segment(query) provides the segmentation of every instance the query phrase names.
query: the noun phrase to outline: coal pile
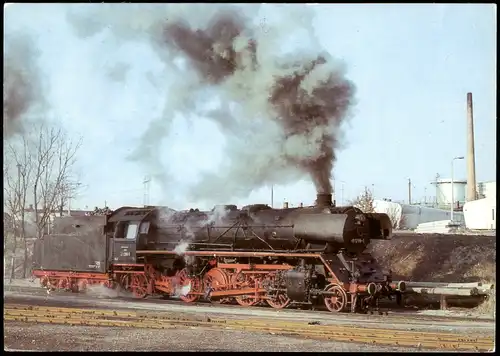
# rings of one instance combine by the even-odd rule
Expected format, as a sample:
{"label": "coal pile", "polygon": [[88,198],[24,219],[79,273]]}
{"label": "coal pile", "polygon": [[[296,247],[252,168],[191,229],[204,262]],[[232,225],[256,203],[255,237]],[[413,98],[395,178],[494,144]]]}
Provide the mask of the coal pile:
{"label": "coal pile", "polygon": [[86,214],[86,215],[90,216],[99,215],[109,215],[113,213],[113,211],[106,206],[107,207],[101,208],[95,207],[94,210]]}

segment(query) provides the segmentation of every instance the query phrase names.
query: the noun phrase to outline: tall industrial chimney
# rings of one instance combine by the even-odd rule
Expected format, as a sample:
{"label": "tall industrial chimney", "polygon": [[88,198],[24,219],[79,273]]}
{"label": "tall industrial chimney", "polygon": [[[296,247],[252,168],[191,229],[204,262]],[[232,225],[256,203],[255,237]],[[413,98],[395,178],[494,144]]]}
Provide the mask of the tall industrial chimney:
{"label": "tall industrial chimney", "polygon": [[474,133],[473,112],[473,108],[472,93],[467,93],[467,154],[466,158],[467,170],[467,194],[466,201],[472,201],[477,199],[476,191],[475,163],[475,156]]}

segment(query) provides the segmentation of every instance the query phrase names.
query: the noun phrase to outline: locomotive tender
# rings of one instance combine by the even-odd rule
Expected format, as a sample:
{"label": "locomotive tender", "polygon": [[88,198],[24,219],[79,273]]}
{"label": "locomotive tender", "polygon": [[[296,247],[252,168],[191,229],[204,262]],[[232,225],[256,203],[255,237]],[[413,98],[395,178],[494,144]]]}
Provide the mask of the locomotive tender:
{"label": "locomotive tender", "polygon": [[122,207],[103,217],[96,216],[70,220],[55,229],[56,234],[45,236],[35,244],[34,275],[48,288],[83,290],[90,284],[103,284],[111,288],[119,286],[140,298],[155,294],[180,297],[185,302],[208,299],[214,302],[228,302],[235,300],[239,305],[249,306],[266,303],[275,308],[283,308],[291,304],[312,305],[323,302],[331,312],[340,312],[348,309],[352,312],[363,311],[372,306],[376,306],[381,298],[400,297],[405,288],[405,282],[392,283],[390,273],[384,273],[369,254],[364,252],[372,239],[391,239],[392,225],[387,214],[367,214],[354,207],[333,207],[331,194],[318,194],[316,204],[310,207],[275,209],[263,204],[251,205],[238,209],[233,205],[217,206],[211,211],[192,210],[179,212],[163,207]]}

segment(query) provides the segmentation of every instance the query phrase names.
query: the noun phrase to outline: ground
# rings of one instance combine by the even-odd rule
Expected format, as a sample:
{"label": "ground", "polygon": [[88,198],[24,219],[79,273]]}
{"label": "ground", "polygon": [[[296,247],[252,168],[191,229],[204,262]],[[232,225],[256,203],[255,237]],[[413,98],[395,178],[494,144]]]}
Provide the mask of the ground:
{"label": "ground", "polygon": [[42,325],[23,323],[6,322],[4,326],[4,346],[6,350],[66,351],[255,351],[270,351],[327,352],[331,351],[356,352],[366,351],[379,352],[409,352],[417,349],[376,346],[371,345],[311,340],[274,335],[267,333],[260,333],[223,330],[210,330],[196,327],[165,330],[135,329],[130,329],[106,327],[89,327],[53,325]]}
{"label": "ground", "polygon": [[373,256],[383,268],[392,270],[394,280],[437,282],[475,282],[496,283],[496,237],[492,236],[415,234],[398,236],[397,232],[391,241],[373,241],[369,248]]}
{"label": "ground", "polygon": [[[352,352],[416,352],[418,348],[402,348],[329,341],[310,340],[299,337],[286,337],[267,332],[254,332],[225,329],[209,329],[201,327],[181,327],[165,330],[76,326],[23,323],[7,321],[4,325],[4,344],[6,350],[61,351],[248,351],[300,351],[323,352],[327,351]],[[366,327],[375,328],[394,328],[399,330],[436,331],[467,335],[480,334],[484,336],[494,336],[495,321],[475,318],[445,318],[424,314],[391,313],[387,316],[351,314],[347,313],[335,314],[320,311],[288,310],[276,310],[269,308],[242,308],[235,306],[222,306],[215,304],[202,303],[189,306],[179,302],[158,299],[132,300],[117,296],[55,292],[47,295],[42,288],[35,289],[30,287],[31,292],[14,292],[4,291],[4,303],[15,304],[82,308],[133,309],[143,313],[177,313],[187,318],[194,315],[211,319],[261,319],[286,320],[318,323],[322,325],[330,324],[351,326],[361,324]],[[32,284],[24,280],[26,286]]]}

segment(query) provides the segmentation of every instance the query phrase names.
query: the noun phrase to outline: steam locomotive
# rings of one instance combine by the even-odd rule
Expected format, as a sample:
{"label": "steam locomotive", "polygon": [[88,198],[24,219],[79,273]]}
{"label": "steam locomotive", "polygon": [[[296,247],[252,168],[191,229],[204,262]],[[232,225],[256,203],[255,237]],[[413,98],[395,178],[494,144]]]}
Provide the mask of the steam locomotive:
{"label": "steam locomotive", "polygon": [[274,308],[284,308],[291,304],[307,306],[323,303],[332,313],[347,310],[355,312],[377,306],[380,298],[399,298],[405,289],[405,282],[392,283],[390,272],[385,273],[365,251],[372,239],[391,239],[392,225],[387,214],[367,214],[354,207],[334,207],[331,194],[318,194],[316,204],[310,207],[274,209],[264,204],[250,205],[239,209],[233,205],[216,206],[210,211],[191,210],[178,212],[165,207],[122,207],[106,215],[75,218],[62,218],[54,227],[52,235],[47,235],[36,242],[33,274],[45,287],[83,291],[91,284],[103,284],[110,288],[120,287],[131,292],[137,298],[158,294],[168,297],[178,297],[187,303],[202,300],[223,303],[236,302],[244,307],[266,303]]}

